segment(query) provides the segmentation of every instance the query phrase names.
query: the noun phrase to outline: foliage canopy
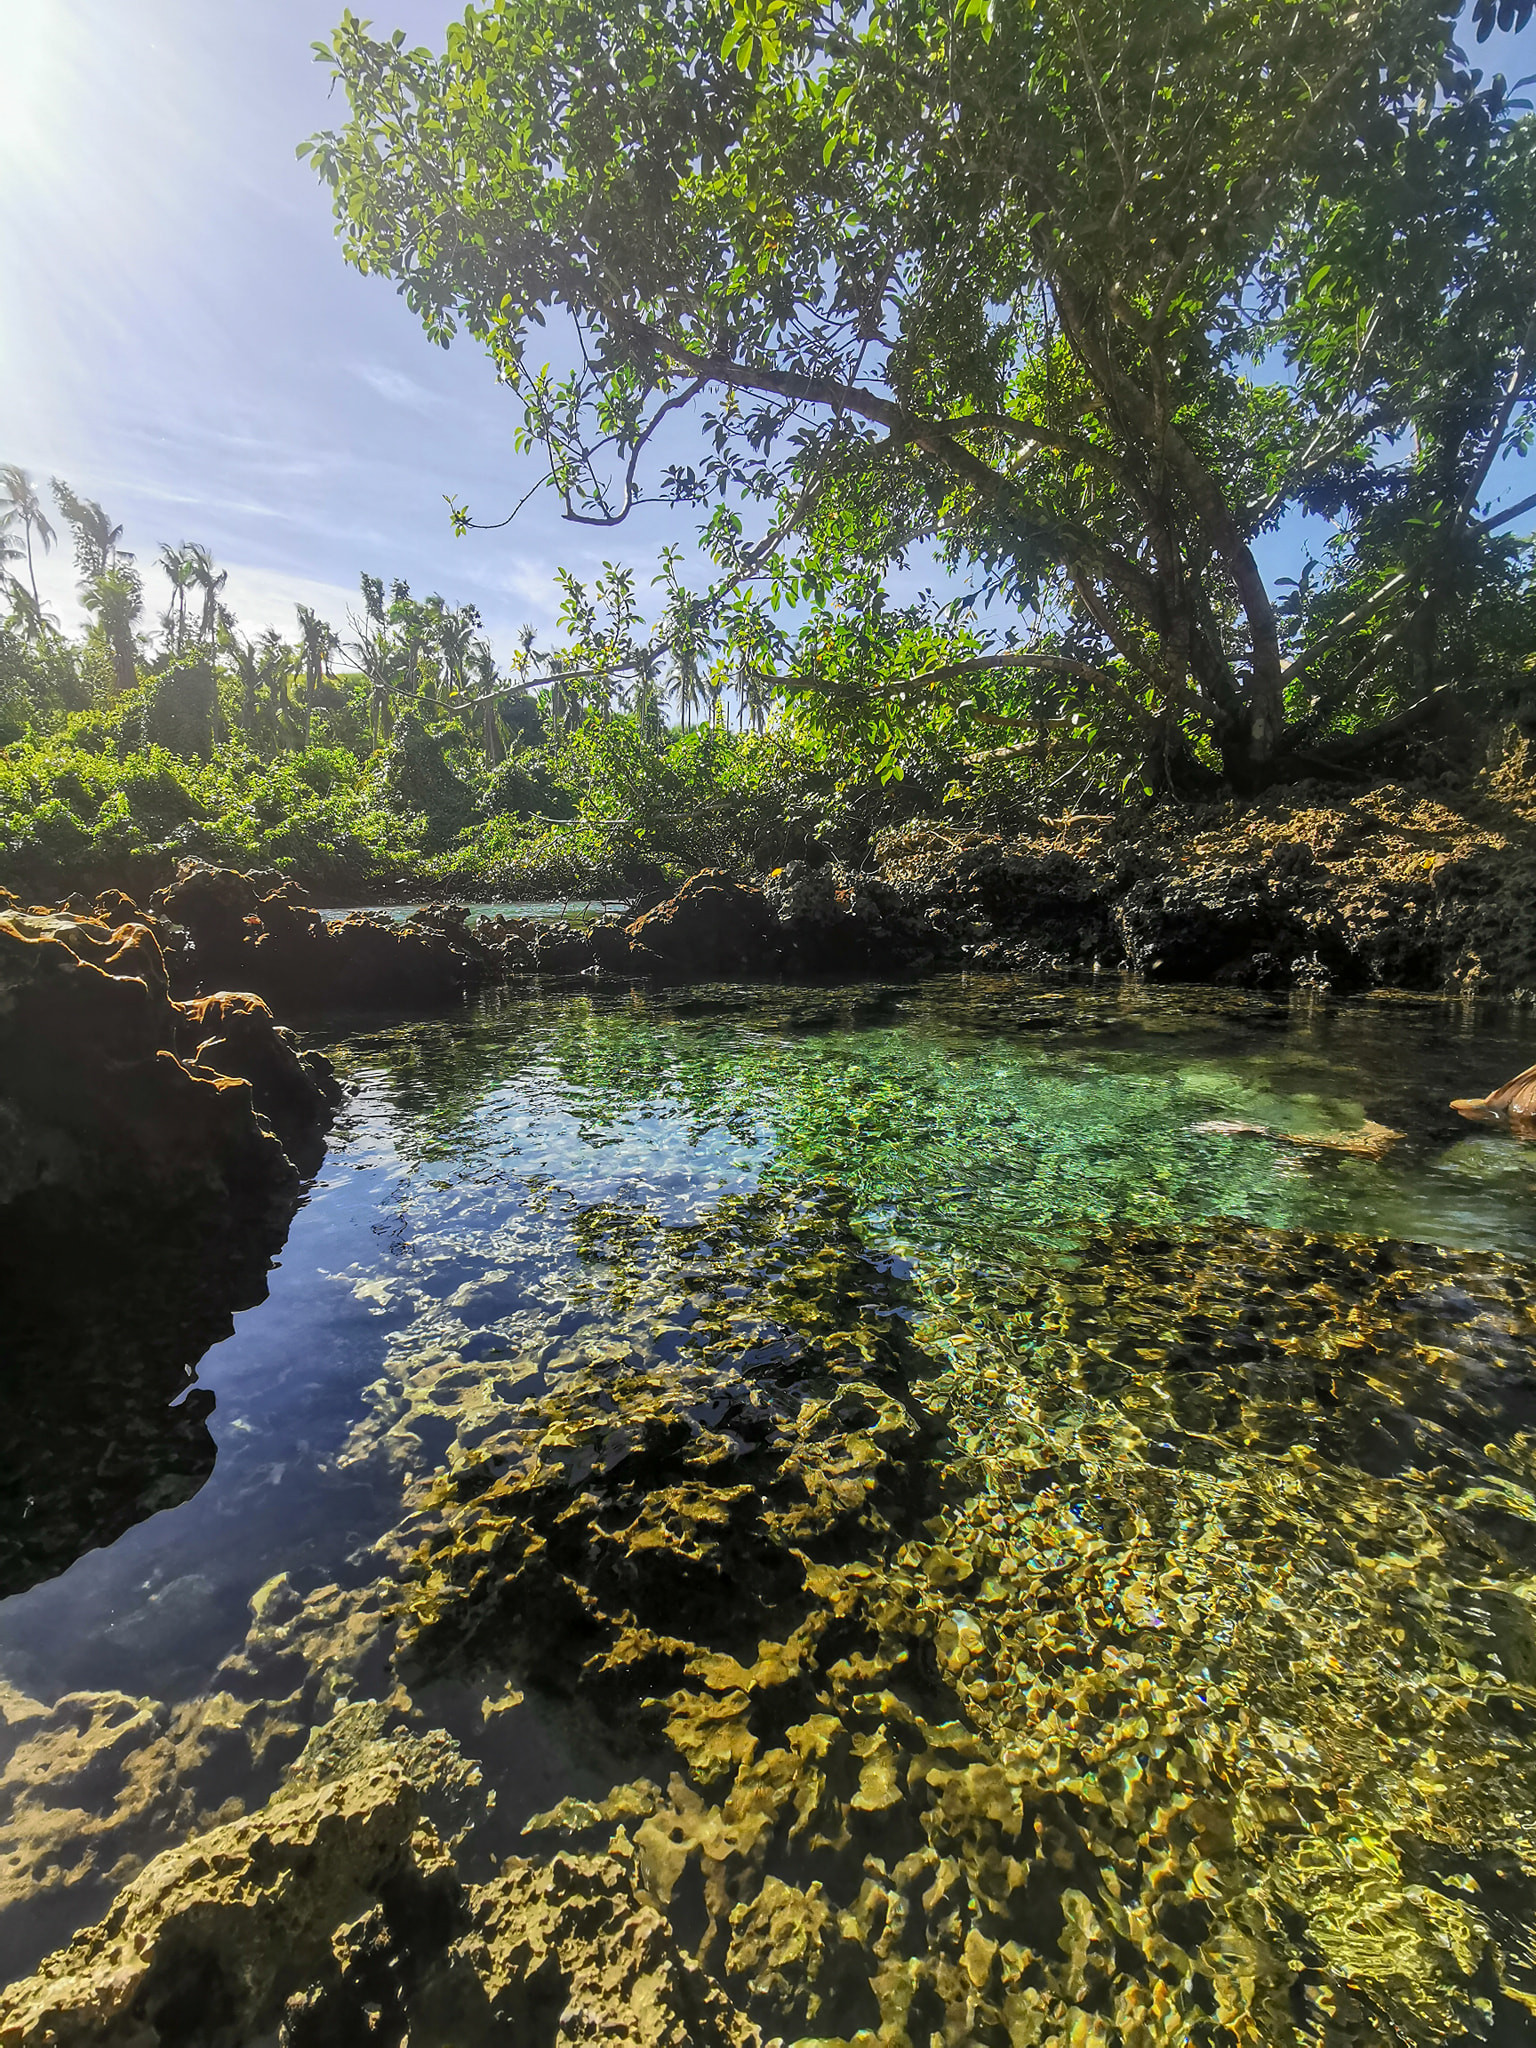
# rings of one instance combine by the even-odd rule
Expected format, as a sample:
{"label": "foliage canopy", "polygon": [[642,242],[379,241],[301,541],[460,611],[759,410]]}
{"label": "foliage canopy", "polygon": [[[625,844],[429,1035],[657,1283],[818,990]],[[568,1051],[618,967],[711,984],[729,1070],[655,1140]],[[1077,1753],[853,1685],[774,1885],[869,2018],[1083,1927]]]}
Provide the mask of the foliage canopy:
{"label": "foliage canopy", "polygon": [[[673,619],[755,688],[844,697],[858,716],[899,720],[906,705],[1003,726],[1078,717],[1091,741],[1165,782],[1213,747],[1230,775],[1252,777],[1328,727],[1454,681],[1446,622],[1524,573],[1489,498],[1499,454],[1528,437],[1536,363],[1536,141],[1503,82],[1473,73],[1451,43],[1453,14],[1427,0],[613,0],[491,0],[450,25],[442,55],[374,35],[350,12],[323,52],[347,90],[352,118],[311,145],[353,263],[394,277],[433,339],[477,335],[524,403],[523,445],[540,449],[567,517],[613,525],[646,493],[700,509],[721,583]],[[972,575],[971,598],[826,646],[828,617],[860,617],[884,571],[929,544]],[[1254,543],[1298,505],[1333,517],[1342,543],[1283,603],[1265,584]],[[569,374],[537,367],[529,341],[553,314],[570,327]],[[668,461],[668,417],[691,407],[702,425],[702,456]],[[1018,615],[1002,640],[976,632],[971,603],[986,597]],[[753,592],[811,606],[811,627],[798,635]]]}

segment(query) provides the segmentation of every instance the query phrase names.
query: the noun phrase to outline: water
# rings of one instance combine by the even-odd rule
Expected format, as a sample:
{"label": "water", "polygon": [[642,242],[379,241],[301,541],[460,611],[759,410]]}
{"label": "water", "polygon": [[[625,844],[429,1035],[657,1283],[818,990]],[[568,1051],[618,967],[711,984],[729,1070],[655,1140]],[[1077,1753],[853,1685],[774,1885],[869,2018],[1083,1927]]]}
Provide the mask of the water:
{"label": "water", "polygon": [[[922,986],[545,997],[503,991],[452,1017],[353,1032],[325,1043],[353,1092],[262,1303],[200,1361],[218,1459],[201,1488],[0,1606],[0,1961],[16,1977],[99,1913],[145,1857],[265,1800],[336,1708],[377,1698],[403,1727],[448,1729],[494,1793],[460,1848],[472,1881],[552,1840],[524,1823],[573,1796],[575,1841],[621,1785],[650,1885],[710,1967],[771,2034],[818,2037],[878,2026],[1080,2039],[1520,2040],[1530,2023],[1536,1823],[1536,1390],[1527,1304],[1536,1275],[1536,1151],[1446,1112],[1529,1063],[1517,1016],[1401,997],[1356,1002],[949,979]],[[532,1580],[488,1631],[483,1549],[463,1540],[497,1446],[580,1444],[678,1412],[737,1447],[792,1436],[806,1374],[890,1390],[948,1432],[898,1456],[866,1422],[839,1422],[812,1466],[881,1473],[855,1535],[834,1515],[792,1541],[883,1609],[863,1652],[814,1653],[816,1711],[865,1759],[843,1785],[802,1761],[835,1819],[819,1850],[793,1828],[765,1869],[735,1819],[782,1733],[753,1644],[817,1641],[824,1595],[722,1616],[685,1556],[690,1479],[669,1465],[656,1483],[682,1579],[656,1598],[631,1584],[622,1629],[581,1575]],[[847,1916],[873,1884],[900,1918],[913,1984],[895,2003],[876,1933],[826,1933],[823,1895]],[[633,1647],[590,1672],[589,1636],[664,1627],[697,1654],[658,1681]],[[1404,1134],[1377,1158],[1284,1140],[1356,1134],[1368,1119]],[[955,1806],[983,1755],[1003,1804]],[[951,1863],[971,1888],[960,1918],[930,1902]],[[996,1877],[1029,1838],[1050,1880]],[[812,1950],[770,1968],[787,1912]],[[716,1818],[716,1847],[691,1865],[700,1797]],[[579,1639],[560,1616],[572,1585],[588,1603]],[[692,1899],[659,1841],[708,1880]],[[733,1691],[696,1676],[729,1656]],[[760,1422],[718,1420],[740,1394]]]}
{"label": "water", "polygon": [[[541,921],[564,920],[580,925],[623,910],[627,907],[624,899],[476,903],[462,904],[472,925],[484,918],[503,916]],[[327,922],[333,922],[361,912],[403,922],[419,914],[426,904],[419,903],[410,905],[362,905],[322,908],[318,913]]]}

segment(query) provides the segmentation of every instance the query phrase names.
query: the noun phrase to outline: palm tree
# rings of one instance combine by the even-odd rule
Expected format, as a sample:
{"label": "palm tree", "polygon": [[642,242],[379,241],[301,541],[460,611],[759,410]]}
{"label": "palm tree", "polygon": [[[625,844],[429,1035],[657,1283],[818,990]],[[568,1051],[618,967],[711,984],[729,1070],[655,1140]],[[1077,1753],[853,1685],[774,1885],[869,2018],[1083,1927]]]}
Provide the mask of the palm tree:
{"label": "palm tree", "polygon": [[50,480],[55,498],[74,532],[77,566],[85,579],[109,572],[123,562],[132,562],[133,555],[119,546],[123,530],[122,525],[113,525],[98,502],[79,497],[63,480],[56,476]]}
{"label": "palm tree", "polygon": [[475,628],[480,624],[480,614],[471,604],[456,608],[442,606],[434,620],[434,636],[451,698],[463,694],[466,669],[470,658]]}
{"label": "palm tree", "polygon": [[504,757],[504,751],[496,690],[498,679],[493,651],[484,639],[477,639],[470,650],[469,661],[475,672],[479,692],[478,703],[481,714],[482,745],[487,768],[495,768]]}
{"label": "palm tree", "polygon": [[188,544],[186,551],[190,564],[190,585],[201,590],[203,599],[199,639],[211,652],[214,645],[220,606],[219,601],[228,576],[228,570],[215,571],[210,551],[201,544]]}
{"label": "palm tree", "polygon": [[41,615],[41,604],[36,581],[33,548],[34,533],[45,554],[50,550],[55,538],[55,531],[44,513],[39,496],[27,472],[17,465],[0,465],[0,500],[6,507],[3,522],[7,526],[18,519],[24,532],[25,553],[34,611]]}
{"label": "palm tree", "polygon": [[196,579],[196,562],[193,544],[184,543],[178,548],[166,543],[159,550],[162,568],[172,586],[172,599],[164,618],[166,639],[174,655],[179,656],[183,650],[186,633],[186,593]]}
{"label": "palm tree", "polygon": [[15,514],[8,512],[0,515],[0,588],[7,582],[12,582],[20,589],[19,583],[4,566],[7,562],[23,559],[25,551],[21,544],[15,539],[12,530]]}
{"label": "palm tree", "polygon": [[[36,646],[60,635],[57,620],[19,579],[12,577],[11,582],[11,621],[31,645]],[[0,536],[0,559],[6,552],[4,536]]]}
{"label": "palm tree", "polygon": [[394,658],[387,633],[381,623],[376,623],[370,608],[367,623],[360,623],[354,615],[349,619],[356,636],[347,648],[369,686],[368,713],[370,731],[377,747],[388,737],[391,721],[391,685],[394,669]]}
{"label": "palm tree", "polygon": [[112,657],[118,689],[124,691],[133,687],[137,680],[138,650],[134,626],[142,607],[142,587],[131,557],[119,551],[115,562],[88,577],[81,591],[81,602],[97,619]]}
{"label": "palm tree", "polygon": [[304,668],[305,684],[303,723],[303,745],[307,749],[311,742],[313,708],[318,691],[327,679],[330,657],[339,643],[334,630],[308,607],[301,604],[296,607],[301,633],[301,654]]}
{"label": "palm tree", "polygon": [[672,694],[678,704],[682,728],[685,732],[689,729],[690,715],[704,700],[704,691],[690,651],[684,653],[674,652]]}
{"label": "palm tree", "polygon": [[755,731],[760,735],[764,732],[772,700],[772,689],[769,680],[753,662],[744,658],[738,666],[737,689],[743,720],[750,719]]}
{"label": "palm tree", "polygon": [[257,718],[257,691],[263,679],[261,655],[256,645],[232,631],[227,631],[224,644],[232,659],[241,693],[241,725],[248,737],[254,732]]}

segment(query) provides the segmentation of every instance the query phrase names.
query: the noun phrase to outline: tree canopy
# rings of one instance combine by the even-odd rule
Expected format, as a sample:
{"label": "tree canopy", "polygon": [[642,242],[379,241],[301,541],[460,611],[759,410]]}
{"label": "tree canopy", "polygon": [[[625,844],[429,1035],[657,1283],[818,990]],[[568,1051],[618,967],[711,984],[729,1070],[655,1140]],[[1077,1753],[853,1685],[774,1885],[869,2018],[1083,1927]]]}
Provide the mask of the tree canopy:
{"label": "tree canopy", "polygon": [[[567,518],[611,526],[644,495],[699,509],[720,578],[695,625],[755,685],[893,704],[939,701],[1008,724],[1079,712],[1156,779],[1205,747],[1235,776],[1257,774],[1348,697],[1365,704],[1442,685],[1446,620],[1509,572],[1495,458],[1529,434],[1536,347],[1536,148],[1503,79],[1484,80],[1452,45],[1453,14],[1426,0],[685,0],[491,0],[450,25],[441,55],[374,34],[349,12],[324,53],[347,91],[352,118],[311,145],[353,263],[392,276],[438,342],[465,328],[491,350]],[[884,571],[920,546],[936,547],[1011,618],[1001,639],[937,600],[892,631],[843,630],[829,662],[826,610],[868,614]],[[1265,586],[1254,543],[1298,504],[1332,516],[1346,542],[1288,601]],[[568,323],[570,370],[541,369],[531,343],[552,314]],[[692,408],[704,455],[668,460],[668,417]],[[812,603],[808,632],[796,637],[754,593]]]}

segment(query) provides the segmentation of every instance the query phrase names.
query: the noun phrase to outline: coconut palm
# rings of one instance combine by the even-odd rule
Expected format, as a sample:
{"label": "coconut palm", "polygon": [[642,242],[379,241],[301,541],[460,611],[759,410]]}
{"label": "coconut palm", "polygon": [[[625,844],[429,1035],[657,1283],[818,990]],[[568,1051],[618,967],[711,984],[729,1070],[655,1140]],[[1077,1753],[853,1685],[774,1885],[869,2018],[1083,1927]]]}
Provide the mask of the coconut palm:
{"label": "coconut palm", "polygon": [[391,688],[395,665],[394,653],[382,622],[376,621],[371,608],[364,623],[349,615],[355,636],[346,648],[369,685],[368,714],[370,730],[376,745],[382,745],[388,736],[392,720]]}
{"label": "coconut palm", "polygon": [[194,545],[184,542],[179,548],[165,542],[159,549],[161,566],[172,587],[172,598],[163,619],[166,641],[171,652],[178,657],[183,652],[186,636],[186,594],[195,582],[197,568]]}
{"label": "coconut palm", "polygon": [[[21,633],[26,641],[34,646],[59,636],[60,630],[57,620],[19,578],[12,577],[10,586],[11,606],[9,622]],[[0,555],[4,555],[4,536],[0,536]]]}
{"label": "coconut palm", "polygon": [[773,697],[771,680],[752,662],[744,658],[738,666],[737,689],[743,720],[750,720],[754,730],[760,735],[764,732]]}
{"label": "coconut palm", "polygon": [[476,700],[481,716],[481,736],[485,761],[488,768],[496,767],[504,756],[497,692],[498,677],[493,651],[484,639],[476,639],[469,650],[468,661],[474,677],[478,694]]}
{"label": "coconut palm", "polygon": [[443,605],[438,601],[439,607],[433,621],[434,637],[450,699],[463,694],[466,674],[474,643],[475,628],[480,625],[480,615],[474,606],[467,605],[456,608]]}
{"label": "coconut palm", "polygon": [[261,655],[257,645],[232,631],[226,631],[224,644],[233,664],[241,695],[241,726],[248,736],[254,732],[258,715],[257,694],[263,679]]}
{"label": "coconut palm", "polygon": [[202,592],[202,608],[199,636],[200,642],[211,651],[215,643],[221,595],[228,578],[228,570],[215,570],[209,549],[201,544],[188,544],[186,550],[190,565],[190,586]]}
{"label": "coconut palm", "polygon": [[292,665],[291,650],[275,628],[266,628],[258,644],[262,681],[267,691],[269,705],[280,739],[285,738],[289,719],[288,683]]}
{"label": "coconut palm", "polygon": [[301,638],[301,657],[303,664],[305,685],[302,728],[304,748],[308,748],[311,742],[313,710],[317,696],[328,677],[330,658],[340,642],[331,626],[308,607],[301,604],[296,606]]}
{"label": "coconut palm", "polygon": [[98,502],[79,497],[65,481],[55,475],[50,481],[54,496],[74,533],[77,566],[85,579],[106,573],[133,559],[132,553],[119,547],[124,527],[112,523]]}
{"label": "coconut palm", "polygon": [[41,616],[41,603],[37,587],[33,549],[34,536],[44,552],[50,552],[56,533],[44,512],[41,501],[28,473],[17,465],[0,465],[0,503],[5,509],[0,522],[7,526],[18,523],[23,533],[25,555],[34,611]]}
{"label": "coconut palm", "polygon": [[118,690],[132,689],[137,680],[138,647],[134,625],[142,609],[142,586],[131,556],[119,551],[114,562],[88,577],[81,588],[81,602],[97,621],[112,657]]}

